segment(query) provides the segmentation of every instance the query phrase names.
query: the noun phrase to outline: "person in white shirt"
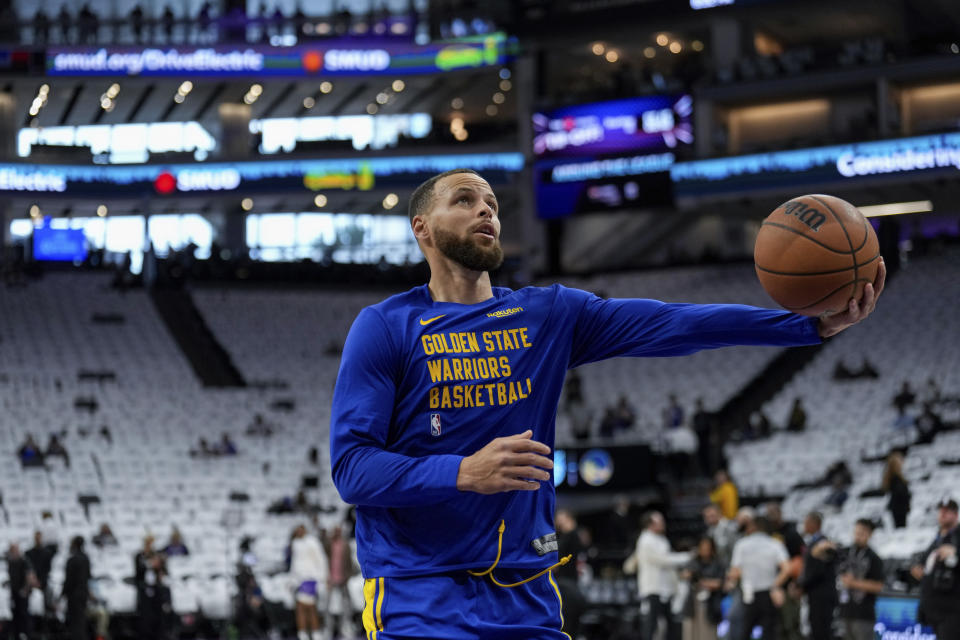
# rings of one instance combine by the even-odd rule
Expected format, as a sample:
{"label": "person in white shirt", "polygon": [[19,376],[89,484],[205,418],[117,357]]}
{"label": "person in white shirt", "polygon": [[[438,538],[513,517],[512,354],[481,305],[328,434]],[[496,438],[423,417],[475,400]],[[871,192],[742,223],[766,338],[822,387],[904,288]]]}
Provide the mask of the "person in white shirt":
{"label": "person in white shirt", "polygon": [[319,589],[325,588],[329,574],[327,557],[318,539],[308,533],[305,526],[299,525],[294,532],[291,544],[291,566],[290,570],[298,585],[295,596],[296,604],[295,614],[299,640],[322,640],[317,609]]}
{"label": "person in white shirt", "polygon": [[635,554],[638,571],[638,584],[641,601],[642,623],[642,639],[653,640],[658,629],[661,616],[666,619],[667,640],[679,640],[681,631],[681,622],[671,611],[671,601],[676,593],[678,585],[678,570],[690,561],[690,553],[674,553],[665,534],[666,529],[664,517],[661,513],[654,511],[644,515],[641,523],[643,530],[638,539]]}
{"label": "person in white shirt", "polygon": [[764,640],[777,640],[779,621],[778,608],[783,605],[785,596],[782,587],[790,579],[789,564],[789,555],[784,544],[768,535],[766,519],[754,517],[752,510],[744,509],[737,515],[745,535],[734,544],[727,585],[728,591],[739,581],[742,604],[742,623],[732,630],[731,640],[749,640],[756,625],[762,627]]}

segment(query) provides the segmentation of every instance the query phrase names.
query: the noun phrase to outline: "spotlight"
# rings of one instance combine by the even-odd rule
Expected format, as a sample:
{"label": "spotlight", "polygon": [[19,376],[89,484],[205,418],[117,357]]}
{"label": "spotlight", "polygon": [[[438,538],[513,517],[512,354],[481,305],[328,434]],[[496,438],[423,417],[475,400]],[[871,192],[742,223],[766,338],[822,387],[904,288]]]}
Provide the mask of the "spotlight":
{"label": "spotlight", "polygon": [[178,89],[178,93],[185,96],[191,92],[193,88],[193,85],[191,81],[183,81]]}
{"label": "spotlight", "polygon": [[669,42],[669,37],[665,34],[661,33],[656,36],[656,42],[659,46],[663,47],[667,46]]}
{"label": "spotlight", "polygon": [[598,56],[604,54],[605,50],[605,46],[601,43],[597,42],[592,45],[591,49],[593,53]]}
{"label": "spotlight", "polygon": [[512,85],[511,81],[507,80],[500,80],[499,87],[501,91],[507,92],[512,89]]}
{"label": "spotlight", "polygon": [[242,199],[240,204],[242,209],[245,211],[249,211],[253,208],[253,204],[254,204],[252,199],[248,197]]}
{"label": "spotlight", "polygon": [[694,51],[699,52],[703,51],[704,47],[703,41],[695,40],[691,43],[691,47]]}
{"label": "spotlight", "polygon": [[485,111],[487,115],[492,117],[497,115],[498,111],[498,107],[494,104],[486,105]]}
{"label": "spotlight", "polygon": [[320,89],[321,93],[328,94],[333,90],[333,85],[330,81],[325,81],[320,84]]}
{"label": "spotlight", "polygon": [[385,105],[389,100],[389,95],[384,92],[380,92],[376,97],[376,102],[380,105]]}
{"label": "spotlight", "polygon": [[319,208],[326,206],[327,202],[327,197],[323,194],[317,194],[314,199],[314,204]]}
{"label": "spotlight", "polygon": [[611,50],[606,52],[605,58],[608,62],[613,63],[618,61],[619,55],[615,50]]}
{"label": "spotlight", "polygon": [[671,53],[677,54],[681,52],[682,48],[682,44],[678,41],[674,41],[669,44],[669,49]]}
{"label": "spotlight", "polygon": [[309,96],[304,98],[302,104],[305,109],[312,109],[315,105],[315,99]]}
{"label": "spotlight", "polygon": [[392,86],[393,91],[398,92],[402,92],[405,88],[405,84],[403,80],[398,79],[393,81]]}
{"label": "spotlight", "polygon": [[457,110],[462,109],[464,105],[464,101],[460,97],[455,97],[451,102],[451,107]]}
{"label": "spotlight", "polygon": [[96,212],[97,216],[100,217],[104,217],[108,214],[108,209],[106,205],[101,204],[97,207]]}
{"label": "spotlight", "polygon": [[369,103],[366,108],[366,112],[370,115],[375,115],[378,111],[378,106],[373,103]]}

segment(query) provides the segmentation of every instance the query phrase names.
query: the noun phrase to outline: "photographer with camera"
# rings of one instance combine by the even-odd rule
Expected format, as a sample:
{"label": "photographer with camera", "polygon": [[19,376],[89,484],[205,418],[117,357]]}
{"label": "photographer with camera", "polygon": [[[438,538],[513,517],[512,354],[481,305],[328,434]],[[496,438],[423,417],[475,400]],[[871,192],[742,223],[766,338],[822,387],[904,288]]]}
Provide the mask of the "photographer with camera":
{"label": "photographer with camera", "polygon": [[958,531],[958,504],[954,499],[944,498],[938,504],[938,534],[919,562],[911,569],[911,573],[921,584],[921,595],[918,613],[919,622],[933,627],[938,638],[960,638],[960,577],[957,570],[958,558],[957,550],[960,546],[960,531]]}
{"label": "photographer with camera", "polygon": [[809,512],[804,521],[804,532],[807,537],[807,549],[804,555],[803,569],[798,584],[807,596],[811,631],[811,637],[819,640],[833,638],[832,627],[833,615],[837,602],[836,579],[837,551],[836,545],[825,537],[822,531],[822,515],[817,512]]}

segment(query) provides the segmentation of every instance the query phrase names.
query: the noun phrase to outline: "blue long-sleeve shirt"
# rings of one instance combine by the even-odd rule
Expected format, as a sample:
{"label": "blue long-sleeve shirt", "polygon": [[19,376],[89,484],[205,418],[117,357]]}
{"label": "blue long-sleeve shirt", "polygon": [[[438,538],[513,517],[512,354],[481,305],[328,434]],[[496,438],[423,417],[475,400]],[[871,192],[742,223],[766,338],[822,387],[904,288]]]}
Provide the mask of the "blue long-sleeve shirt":
{"label": "blue long-sleeve shirt", "polygon": [[336,386],[331,417],[331,460],[334,481],[344,501],[357,505],[358,553],[364,577],[407,576],[486,567],[495,561],[499,520],[505,520],[501,568],[542,568],[556,561],[556,551],[540,556],[531,542],[553,532],[554,484],[544,481],[538,491],[518,491],[488,495],[459,491],[455,485],[461,460],[496,438],[532,429],[534,439],[553,446],[557,409],[567,369],[617,356],[675,356],[730,345],[798,346],[819,343],[816,320],[790,313],[737,305],[670,304],[646,299],[602,299],[590,293],[561,286],[519,289],[493,288],[493,299],[470,305],[433,301],[425,284],[360,311],[346,340]]}

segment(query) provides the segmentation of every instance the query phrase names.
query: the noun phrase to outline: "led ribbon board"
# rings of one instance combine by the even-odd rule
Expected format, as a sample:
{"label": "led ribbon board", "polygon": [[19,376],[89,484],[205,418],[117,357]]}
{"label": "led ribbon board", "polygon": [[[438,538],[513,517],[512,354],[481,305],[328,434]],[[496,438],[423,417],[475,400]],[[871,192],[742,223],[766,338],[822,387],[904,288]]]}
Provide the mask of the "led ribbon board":
{"label": "led ribbon board", "polygon": [[52,47],[47,50],[46,73],[51,76],[130,76],[223,77],[327,77],[342,76],[424,74],[503,65],[513,58],[517,49],[517,40],[500,33],[422,45],[358,40],[354,39],[291,47],[237,46],[143,48],[139,47]]}
{"label": "led ribbon board", "polygon": [[677,163],[670,170],[676,198],[718,196],[756,190],[797,192],[803,186],[842,183],[850,181],[895,180],[899,177],[913,179],[920,175],[932,177],[953,174],[960,169],[960,132],[899,139],[822,147]]}
{"label": "led ribbon board", "polygon": [[105,192],[115,197],[193,193],[241,192],[248,193],[281,191],[368,190],[375,188],[411,188],[437,173],[465,166],[474,168],[492,183],[504,183],[511,173],[520,172],[524,163],[522,153],[488,153],[397,157],[380,157],[334,160],[261,161],[228,163],[205,163],[162,165],[62,165],[0,164],[0,193],[28,193],[38,195],[73,195],[103,198]]}

